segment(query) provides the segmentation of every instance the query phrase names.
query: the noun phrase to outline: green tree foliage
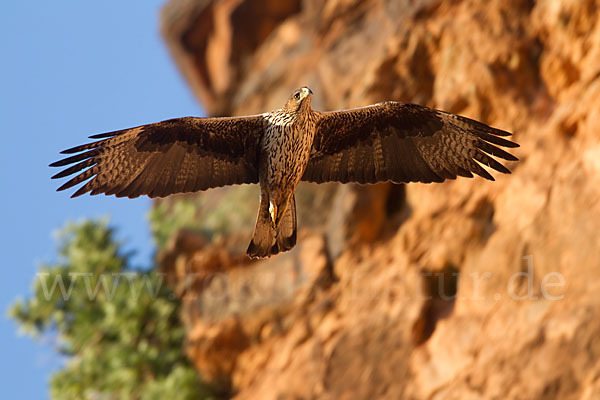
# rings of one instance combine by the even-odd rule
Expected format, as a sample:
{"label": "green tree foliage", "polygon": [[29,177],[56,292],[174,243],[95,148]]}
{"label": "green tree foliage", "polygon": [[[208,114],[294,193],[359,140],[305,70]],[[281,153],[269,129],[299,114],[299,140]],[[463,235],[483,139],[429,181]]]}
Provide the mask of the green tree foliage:
{"label": "green tree foliage", "polygon": [[57,337],[58,352],[68,357],[65,366],[52,377],[50,391],[54,399],[188,399],[209,398],[209,392],[203,384],[183,353],[184,330],[179,321],[179,304],[159,274],[152,270],[146,271],[133,270],[128,265],[128,256],[123,253],[106,221],[89,221],[78,224],[70,224],[60,234],[60,255],[58,264],[42,267],[34,282],[34,294],[24,301],[17,301],[9,311],[24,331],[36,337],[50,334]]}

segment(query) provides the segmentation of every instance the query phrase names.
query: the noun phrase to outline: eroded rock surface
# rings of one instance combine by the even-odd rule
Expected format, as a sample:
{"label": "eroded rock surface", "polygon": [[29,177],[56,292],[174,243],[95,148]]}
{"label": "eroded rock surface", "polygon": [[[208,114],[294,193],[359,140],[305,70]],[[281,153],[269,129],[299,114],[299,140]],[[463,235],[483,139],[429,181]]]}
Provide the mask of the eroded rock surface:
{"label": "eroded rock surface", "polygon": [[[279,108],[293,89],[307,84],[315,93],[313,105],[317,110],[353,107],[390,99],[415,102],[472,117],[515,133],[520,161],[510,166],[514,173],[490,183],[476,177],[433,185],[328,186],[329,196],[309,210],[298,208],[308,221],[294,251],[266,261],[250,262],[223,245],[190,238],[173,241],[161,263],[183,295],[189,332],[188,354],[206,379],[231,387],[238,399],[285,399],[308,398],[343,399],[397,398],[418,399],[599,399],[600,391],[600,2],[596,0],[362,0],[236,0],[212,1],[172,0],[163,13],[163,32],[176,61],[209,114],[245,114]],[[313,198],[322,190],[309,185],[307,190]]]}

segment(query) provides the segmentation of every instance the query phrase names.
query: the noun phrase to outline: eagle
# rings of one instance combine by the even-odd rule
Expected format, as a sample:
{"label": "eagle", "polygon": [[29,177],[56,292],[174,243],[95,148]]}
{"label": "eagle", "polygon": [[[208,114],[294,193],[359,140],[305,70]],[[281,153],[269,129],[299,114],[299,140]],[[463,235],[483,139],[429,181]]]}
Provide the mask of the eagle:
{"label": "eagle", "polygon": [[56,190],[61,191],[85,182],[72,196],[105,194],[133,198],[144,194],[152,198],[237,184],[260,184],[260,203],[255,228],[246,254],[253,258],[265,258],[295,247],[297,227],[294,192],[300,181],[319,183],[332,182],[367,184],[389,181],[396,183],[420,182],[429,183],[476,175],[489,180],[495,179],[483,166],[508,174],[510,170],[493,157],[514,162],[517,158],[501,148],[517,148],[518,144],[505,138],[512,134],[465,117],[415,104],[390,101],[353,109],[325,112],[314,111],[311,107],[312,91],[307,86],[294,91],[281,109],[261,114],[248,116],[208,118],[184,117],[91,136],[95,141],[65,150],[60,154],[74,154],[49,165],[66,168],[54,175],[53,179],[77,174]]}

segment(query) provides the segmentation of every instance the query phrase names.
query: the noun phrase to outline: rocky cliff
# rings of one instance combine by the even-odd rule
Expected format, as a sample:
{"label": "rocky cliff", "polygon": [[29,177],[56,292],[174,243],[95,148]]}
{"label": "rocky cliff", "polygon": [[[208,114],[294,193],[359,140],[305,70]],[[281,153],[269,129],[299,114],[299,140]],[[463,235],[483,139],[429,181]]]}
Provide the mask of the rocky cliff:
{"label": "rocky cliff", "polygon": [[241,239],[231,236],[210,241],[181,230],[160,255],[161,265],[184,300],[184,320],[188,329],[187,353],[205,378],[240,399],[285,399],[308,398],[343,399],[596,399],[600,396],[600,0],[222,0],[170,0],[162,14],[162,32],[179,68],[210,115],[257,113],[280,107],[293,89],[307,84],[314,91],[313,108],[323,110],[360,106],[384,100],[414,102],[460,114],[515,133],[520,161],[511,165],[513,175],[498,175],[495,183],[476,178],[433,184],[303,187],[304,205],[299,205],[301,232],[296,250],[258,263],[247,260],[242,251],[253,221],[239,227]]}

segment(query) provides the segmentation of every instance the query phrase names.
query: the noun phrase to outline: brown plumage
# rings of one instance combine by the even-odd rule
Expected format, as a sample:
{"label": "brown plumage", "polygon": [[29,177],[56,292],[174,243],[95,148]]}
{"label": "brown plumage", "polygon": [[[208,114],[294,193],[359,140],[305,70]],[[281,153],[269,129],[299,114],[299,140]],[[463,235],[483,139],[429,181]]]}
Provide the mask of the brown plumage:
{"label": "brown plumage", "polygon": [[322,113],[310,109],[311,91],[306,87],[294,92],[282,109],[258,115],[226,118],[180,118],[89,137],[100,140],[63,151],[63,155],[77,153],[50,165],[54,167],[69,166],[51,178],[77,174],[57,190],[63,190],[87,181],[71,197],[76,197],[89,192],[93,195],[103,193],[120,197],[163,197],[174,193],[191,192],[232,184],[261,183],[261,200],[255,230],[247,252],[250,257],[266,257],[293,248],[296,242],[296,214],[294,192],[300,180],[319,183],[332,181],[341,182],[372,183],[384,181],[403,182],[439,182],[459,176],[472,177],[473,173],[490,180],[495,180],[482,164],[502,173],[511,172],[493,157],[516,162],[517,158],[499,147],[513,148],[519,145],[502,137],[511,134],[467,118],[422,106],[397,102],[387,102],[355,109]]}

